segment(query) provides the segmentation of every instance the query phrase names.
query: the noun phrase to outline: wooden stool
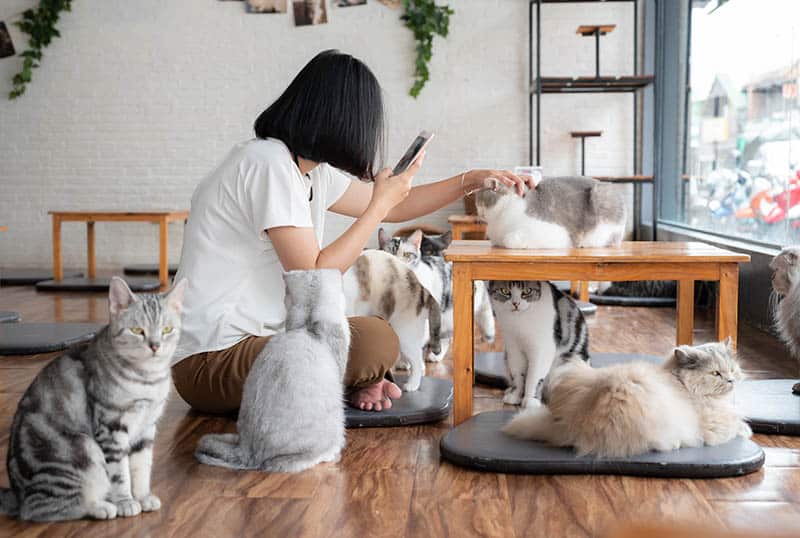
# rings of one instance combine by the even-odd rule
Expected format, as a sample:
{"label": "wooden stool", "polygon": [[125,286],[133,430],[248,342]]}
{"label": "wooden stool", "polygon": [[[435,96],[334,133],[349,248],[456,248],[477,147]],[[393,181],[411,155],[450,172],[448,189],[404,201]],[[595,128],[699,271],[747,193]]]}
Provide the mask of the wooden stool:
{"label": "wooden stool", "polygon": [[474,215],[453,215],[448,218],[448,223],[450,224],[452,231],[452,240],[462,240],[464,233],[472,233],[481,234],[484,239],[486,236],[486,223]]}
{"label": "wooden stool", "polygon": [[55,281],[63,280],[63,271],[61,255],[61,223],[70,221],[75,222],[86,222],[87,228],[87,252],[88,278],[96,278],[95,235],[94,223],[99,221],[118,222],[122,221],[131,222],[149,222],[159,224],[160,253],[159,262],[159,280],[162,287],[168,286],[168,224],[173,221],[184,221],[188,219],[189,211],[185,210],[177,211],[123,212],[106,211],[102,212],[80,211],[49,211],[52,218],[53,252],[53,277]]}
{"label": "wooden stool", "polygon": [[701,243],[655,242],[623,242],[619,247],[574,249],[506,249],[493,247],[486,241],[454,241],[445,252],[445,259],[453,263],[454,330],[452,345],[454,364],[454,424],[458,425],[473,415],[472,387],[474,379],[473,330],[473,280],[576,280],[581,281],[678,280],[677,329],[676,344],[692,344],[694,316],[694,280],[720,281],[717,301],[717,337],[720,341],[730,335],[735,345],[737,336],[738,284],[739,262],[749,262],[751,257]]}

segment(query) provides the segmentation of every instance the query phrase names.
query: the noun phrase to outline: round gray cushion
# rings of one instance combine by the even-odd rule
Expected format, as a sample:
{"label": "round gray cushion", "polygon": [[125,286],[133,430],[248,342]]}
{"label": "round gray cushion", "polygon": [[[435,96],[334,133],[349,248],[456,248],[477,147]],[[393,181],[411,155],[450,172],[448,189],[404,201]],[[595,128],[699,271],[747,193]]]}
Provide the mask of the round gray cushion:
{"label": "round gray cushion", "polygon": [[[360,410],[349,407],[345,408],[346,427],[351,428],[374,427],[388,427],[405,426],[439,421],[445,419],[449,415],[453,393],[453,386],[450,380],[427,377],[422,378],[419,390],[414,392],[404,392],[401,398],[392,401],[392,408],[378,412]],[[403,376],[396,376],[398,385],[402,385],[404,380]]]}
{"label": "round gray cushion", "polygon": [[[61,291],[102,292],[108,292],[110,283],[110,277],[98,277],[94,278],[66,278],[60,281],[50,280],[39,282],[35,285],[38,291]],[[151,292],[159,290],[160,286],[158,279],[139,277],[130,277],[126,276],[124,279],[128,284],[131,290],[135,292]]]}
{"label": "round gray cushion", "polygon": [[75,344],[90,340],[105,325],[93,323],[5,323],[0,325],[0,355],[25,355],[58,351],[65,349]]}

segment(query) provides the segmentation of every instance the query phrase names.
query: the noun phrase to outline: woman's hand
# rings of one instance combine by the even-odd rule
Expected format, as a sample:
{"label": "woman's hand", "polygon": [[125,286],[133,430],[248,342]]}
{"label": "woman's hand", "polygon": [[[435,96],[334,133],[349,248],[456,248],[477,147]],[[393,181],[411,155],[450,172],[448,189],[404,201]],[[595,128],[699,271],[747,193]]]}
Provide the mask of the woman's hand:
{"label": "woman's hand", "polygon": [[515,189],[520,196],[524,196],[526,184],[531,189],[535,189],[535,184],[532,177],[525,175],[517,175],[507,170],[482,170],[471,170],[465,173],[464,178],[464,191],[468,192],[486,189],[492,189],[496,188],[496,182],[501,183],[511,188]]}
{"label": "woman's hand", "polygon": [[424,150],[405,171],[395,176],[392,175],[392,170],[389,168],[382,169],[375,178],[370,204],[378,207],[383,212],[384,216],[389,213],[392,209],[406,199],[411,189],[411,184],[415,175],[421,166],[424,156]]}

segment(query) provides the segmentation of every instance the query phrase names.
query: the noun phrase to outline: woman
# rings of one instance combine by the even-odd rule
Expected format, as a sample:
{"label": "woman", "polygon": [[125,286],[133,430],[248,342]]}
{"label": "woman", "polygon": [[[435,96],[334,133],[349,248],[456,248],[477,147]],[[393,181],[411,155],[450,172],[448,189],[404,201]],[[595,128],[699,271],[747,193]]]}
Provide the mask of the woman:
{"label": "woman", "polygon": [[[400,222],[426,215],[462,197],[466,191],[481,189],[490,177],[522,190],[525,180],[505,171],[473,170],[439,182],[411,188],[411,183],[422,162],[422,154],[405,172],[393,177],[389,168],[373,173],[383,138],[383,107],[380,86],[371,71],[359,60],[337,51],[323,51],[308,63],[276,101],[255,122],[256,139],[237,145],[214,171],[202,181],[193,194],[177,279],[188,277],[189,283],[184,303],[183,331],[172,371],[178,393],[197,411],[221,413],[237,410],[249,368],[271,335],[282,330],[284,319],[282,272],[297,269],[336,268],[346,272],[381,222]],[[378,318],[350,318],[352,341],[345,378],[350,406],[377,411],[391,407],[391,399],[399,397],[401,390],[385,377],[400,353],[397,337],[386,322]],[[321,249],[326,210],[356,218],[355,222],[333,243]],[[341,170],[368,181],[352,182]]]}

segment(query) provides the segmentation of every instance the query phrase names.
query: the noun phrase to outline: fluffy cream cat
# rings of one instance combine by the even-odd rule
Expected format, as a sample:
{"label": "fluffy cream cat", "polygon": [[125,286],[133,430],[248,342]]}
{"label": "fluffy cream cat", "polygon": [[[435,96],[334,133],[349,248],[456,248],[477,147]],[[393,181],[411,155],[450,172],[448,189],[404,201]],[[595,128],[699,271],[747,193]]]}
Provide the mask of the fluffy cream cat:
{"label": "fluffy cream cat", "polygon": [[557,360],[543,383],[542,400],[547,406],[528,409],[515,416],[504,428],[505,432],[515,437],[547,442],[557,446],[573,446],[578,454],[602,457],[626,457],[653,451],[664,451],[687,447],[722,444],[737,436],[750,437],[752,433],[749,427],[735,411],[732,398],[734,385],[742,376],[728,338],[725,342],[705,344],[697,347],[679,346],[662,366],[640,361],[594,369],[578,356],[568,356]]}

